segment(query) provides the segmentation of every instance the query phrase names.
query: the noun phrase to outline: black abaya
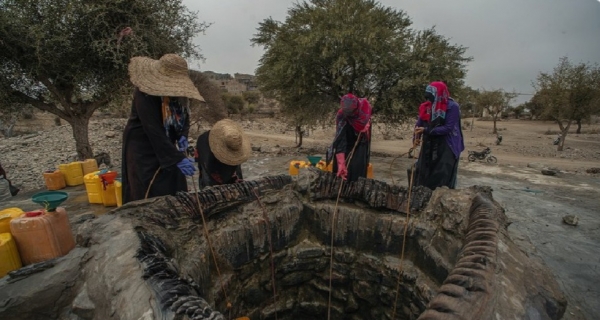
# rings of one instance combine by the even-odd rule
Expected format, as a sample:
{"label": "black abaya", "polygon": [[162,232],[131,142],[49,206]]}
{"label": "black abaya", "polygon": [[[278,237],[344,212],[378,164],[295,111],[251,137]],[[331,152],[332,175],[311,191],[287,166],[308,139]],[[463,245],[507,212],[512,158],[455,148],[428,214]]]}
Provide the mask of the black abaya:
{"label": "black abaya", "polygon": [[[174,195],[179,191],[187,191],[187,182],[185,177],[176,165],[186,156],[175,147],[175,137],[171,139],[167,136],[163,123],[162,112],[162,97],[148,95],[136,89],[134,95],[130,117],[124,130],[123,139],[122,160],[123,203],[143,199],[152,180],[159,167],[160,170],[151,186],[148,197],[154,197],[168,195]],[[183,135],[186,136],[189,129],[189,118],[186,123]]]}
{"label": "black abaya", "polygon": [[334,156],[333,157],[333,172],[336,174],[338,170],[337,161],[335,154],[340,153],[345,153],[346,160],[349,161],[346,165],[348,173],[347,177],[347,181],[357,181],[359,177],[366,178],[368,166],[370,159],[370,142],[366,134],[367,133],[360,134],[360,142],[357,144],[351,159],[349,157],[354,147],[359,136],[350,124],[346,124],[340,133],[336,138],[333,143]]}

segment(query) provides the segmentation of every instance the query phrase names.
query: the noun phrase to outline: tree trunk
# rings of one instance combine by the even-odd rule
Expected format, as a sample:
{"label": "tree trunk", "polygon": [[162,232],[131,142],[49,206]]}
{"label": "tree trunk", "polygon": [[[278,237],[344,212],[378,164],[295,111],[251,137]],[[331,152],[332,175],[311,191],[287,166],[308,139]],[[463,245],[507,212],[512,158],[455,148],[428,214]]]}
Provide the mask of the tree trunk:
{"label": "tree trunk", "polygon": [[296,132],[298,136],[298,143],[296,147],[296,148],[300,148],[302,146],[303,140],[303,133],[304,133],[301,128],[301,126],[296,126]]}
{"label": "tree trunk", "polygon": [[80,160],[84,160],[86,159],[93,158],[93,151],[91,147],[89,142],[88,129],[90,119],[81,117],[82,118],[73,118],[67,120],[72,128],[74,139],[75,137],[77,155]]}
{"label": "tree trunk", "polygon": [[475,118],[473,114],[472,117],[470,131],[472,131],[474,126],[474,118]]}
{"label": "tree trunk", "polygon": [[497,134],[497,125],[496,127],[497,120],[497,116],[496,114],[493,118],[493,132],[491,133],[496,134]]}
{"label": "tree trunk", "polygon": [[577,134],[581,134],[582,120],[580,119],[578,119],[576,123],[577,125],[576,135]]}
{"label": "tree trunk", "polygon": [[561,135],[557,151],[563,151],[564,143],[566,139],[567,134],[571,124],[571,121],[569,121],[566,127],[562,130],[561,131]]}

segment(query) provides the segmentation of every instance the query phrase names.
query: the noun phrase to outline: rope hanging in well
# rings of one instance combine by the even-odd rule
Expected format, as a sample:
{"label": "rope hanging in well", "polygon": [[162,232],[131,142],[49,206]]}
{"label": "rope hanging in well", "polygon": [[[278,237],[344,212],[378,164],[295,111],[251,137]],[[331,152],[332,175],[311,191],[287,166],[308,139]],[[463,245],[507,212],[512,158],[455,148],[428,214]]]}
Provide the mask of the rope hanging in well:
{"label": "rope hanging in well", "polygon": [[[333,261],[334,253],[334,246],[335,226],[337,211],[338,206],[342,190],[343,185],[345,180],[343,179],[341,180],[336,202],[332,216],[331,231],[331,236],[330,259],[329,282],[329,291],[328,306],[327,319],[329,320],[331,315],[332,284]],[[354,145],[351,152],[346,160],[346,166],[348,167],[353,156],[356,148],[360,140],[361,136],[363,132],[360,132]]]}

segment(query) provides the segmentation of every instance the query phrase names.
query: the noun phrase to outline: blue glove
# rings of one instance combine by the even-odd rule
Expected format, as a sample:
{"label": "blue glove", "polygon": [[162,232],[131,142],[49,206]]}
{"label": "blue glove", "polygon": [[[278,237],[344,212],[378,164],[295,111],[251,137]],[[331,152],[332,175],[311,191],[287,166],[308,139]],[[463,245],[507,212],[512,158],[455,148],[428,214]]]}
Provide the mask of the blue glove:
{"label": "blue glove", "polygon": [[188,176],[192,176],[196,170],[196,169],[192,161],[187,158],[184,158],[184,159],[180,161],[177,165],[177,166],[181,171],[184,175]]}
{"label": "blue glove", "polygon": [[181,136],[183,137],[180,137],[178,141],[177,140],[179,151],[186,152],[189,145],[188,142],[187,138],[185,136]]}

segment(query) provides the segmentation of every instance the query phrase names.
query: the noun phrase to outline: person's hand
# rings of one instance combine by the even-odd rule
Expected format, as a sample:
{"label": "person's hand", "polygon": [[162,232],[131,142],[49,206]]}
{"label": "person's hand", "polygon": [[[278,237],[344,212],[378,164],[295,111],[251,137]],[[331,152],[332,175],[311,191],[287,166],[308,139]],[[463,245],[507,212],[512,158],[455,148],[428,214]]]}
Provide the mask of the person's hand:
{"label": "person's hand", "polygon": [[193,175],[196,170],[196,169],[193,163],[190,159],[186,158],[182,159],[177,165],[177,166],[181,171],[184,175],[189,176],[193,176]]}
{"label": "person's hand", "polygon": [[361,132],[364,133],[368,133],[370,129],[371,121],[369,120],[365,127]]}
{"label": "person's hand", "polygon": [[337,167],[337,176],[342,178],[344,180],[348,179],[347,178],[348,173],[345,161],[345,154],[343,153],[338,153],[337,155],[336,153]]}
{"label": "person's hand", "polygon": [[187,138],[185,136],[181,136],[183,137],[180,137],[178,141],[177,140],[179,151],[186,152],[189,145],[188,142]]}
{"label": "person's hand", "polygon": [[424,131],[424,127],[416,127],[414,131],[415,135],[419,135],[423,133]]}

